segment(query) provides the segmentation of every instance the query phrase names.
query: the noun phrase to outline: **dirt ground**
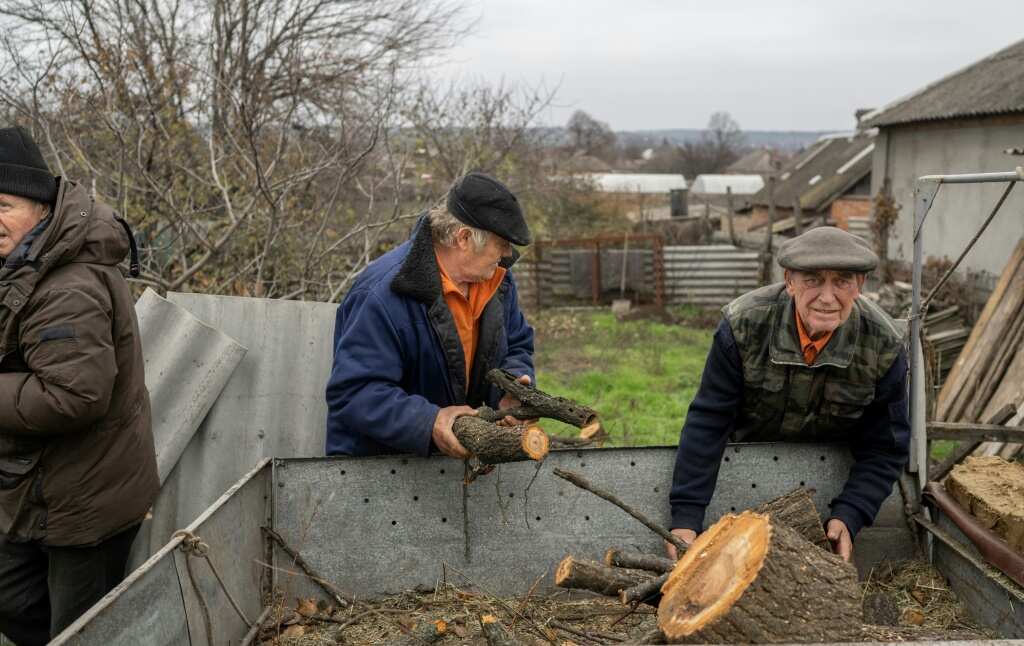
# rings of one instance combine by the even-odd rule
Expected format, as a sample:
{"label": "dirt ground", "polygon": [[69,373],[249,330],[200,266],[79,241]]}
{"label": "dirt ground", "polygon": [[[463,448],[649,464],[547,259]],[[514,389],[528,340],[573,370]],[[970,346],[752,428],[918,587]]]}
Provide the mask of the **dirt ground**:
{"label": "dirt ground", "polygon": [[[407,592],[361,603],[352,608],[337,611],[309,600],[278,604],[262,635],[264,646],[323,646],[335,644],[364,645],[401,643],[406,632],[427,622],[444,621],[445,634],[436,644],[483,646],[487,644],[481,633],[479,616],[494,615],[522,645],[594,645],[631,643],[655,627],[655,609],[644,605],[633,611],[613,599],[566,591],[547,596],[533,594],[511,599],[494,598],[481,591],[462,589],[446,584],[431,592]],[[987,639],[994,637],[974,624],[937,570],[922,562],[885,564],[875,570],[864,584],[865,619],[876,623],[864,623],[864,642]]]}

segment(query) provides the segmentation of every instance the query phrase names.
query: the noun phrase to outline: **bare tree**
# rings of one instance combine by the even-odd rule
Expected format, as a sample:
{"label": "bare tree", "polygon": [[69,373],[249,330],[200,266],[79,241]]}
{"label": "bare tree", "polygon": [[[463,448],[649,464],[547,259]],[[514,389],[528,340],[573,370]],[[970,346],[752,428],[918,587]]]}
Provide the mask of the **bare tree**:
{"label": "bare tree", "polygon": [[62,174],[89,182],[135,224],[145,245],[143,282],[163,290],[197,290],[279,297],[337,298],[354,273],[366,263],[381,232],[401,217],[396,215],[406,157],[389,140],[406,69],[448,46],[459,32],[459,8],[442,0],[173,0],[145,3],[134,0],[5,0],[0,13],[16,25],[3,42],[9,63],[0,76],[12,80],[0,86],[0,103],[44,140]]}
{"label": "bare tree", "polygon": [[617,137],[608,124],[598,120],[582,110],[577,110],[571,115],[566,127],[569,135],[571,149],[575,152],[596,156],[607,161],[613,159],[616,153],[615,149],[617,141]]}

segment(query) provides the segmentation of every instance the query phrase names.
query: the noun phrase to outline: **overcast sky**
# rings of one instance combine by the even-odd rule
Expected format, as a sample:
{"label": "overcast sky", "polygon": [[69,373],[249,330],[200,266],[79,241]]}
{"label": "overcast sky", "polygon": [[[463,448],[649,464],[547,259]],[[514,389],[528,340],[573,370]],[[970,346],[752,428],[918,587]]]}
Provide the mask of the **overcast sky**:
{"label": "overcast sky", "polygon": [[465,0],[468,18],[477,20],[474,31],[432,73],[442,78],[477,79],[558,86],[557,104],[543,116],[546,123],[563,124],[574,109],[583,109],[619,130],[704,127],[711,112],[727,109],[745,129],[794,130],[850,129],[855,108],[881,106],[1024,37],[1024,1],[1018,0],[762,0]]}

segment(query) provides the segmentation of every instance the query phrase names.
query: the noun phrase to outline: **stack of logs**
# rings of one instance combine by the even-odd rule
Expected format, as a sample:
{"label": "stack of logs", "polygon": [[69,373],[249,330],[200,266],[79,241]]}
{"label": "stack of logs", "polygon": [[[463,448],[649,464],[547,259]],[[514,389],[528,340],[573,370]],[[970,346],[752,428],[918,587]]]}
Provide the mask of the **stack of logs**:
{"label": "stack of logs", "polygon": [[828,550],[829,543],[809,491],[801,487],[755,509],[736,514],[728,514],[699,536],[677,562],[658,556],[608,549],[603,564],[567,556],[558,566],[554,579],[557,586],[617,597],[623,604],[646,604],[657,607],[658,630],[639,639],[643,643],[752,643],[856,641],[862,626],[861,593],[854,568]]}

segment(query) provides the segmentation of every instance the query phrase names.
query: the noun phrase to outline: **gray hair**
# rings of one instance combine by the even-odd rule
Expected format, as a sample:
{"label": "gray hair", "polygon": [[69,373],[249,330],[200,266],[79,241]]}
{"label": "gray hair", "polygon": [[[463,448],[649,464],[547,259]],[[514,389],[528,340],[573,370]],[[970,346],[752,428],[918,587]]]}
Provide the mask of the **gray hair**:
{"label": "gray hair", "polygon": [[459,230],[466,227],[471,231],[475,250],[479,252],[485,247],[488,239],[488,232],[465,224],[457,219],[441,204],[430,209],[428,213],[431,230],[434,240],[445,247],[455,247],[457,243],[456,237]]}

